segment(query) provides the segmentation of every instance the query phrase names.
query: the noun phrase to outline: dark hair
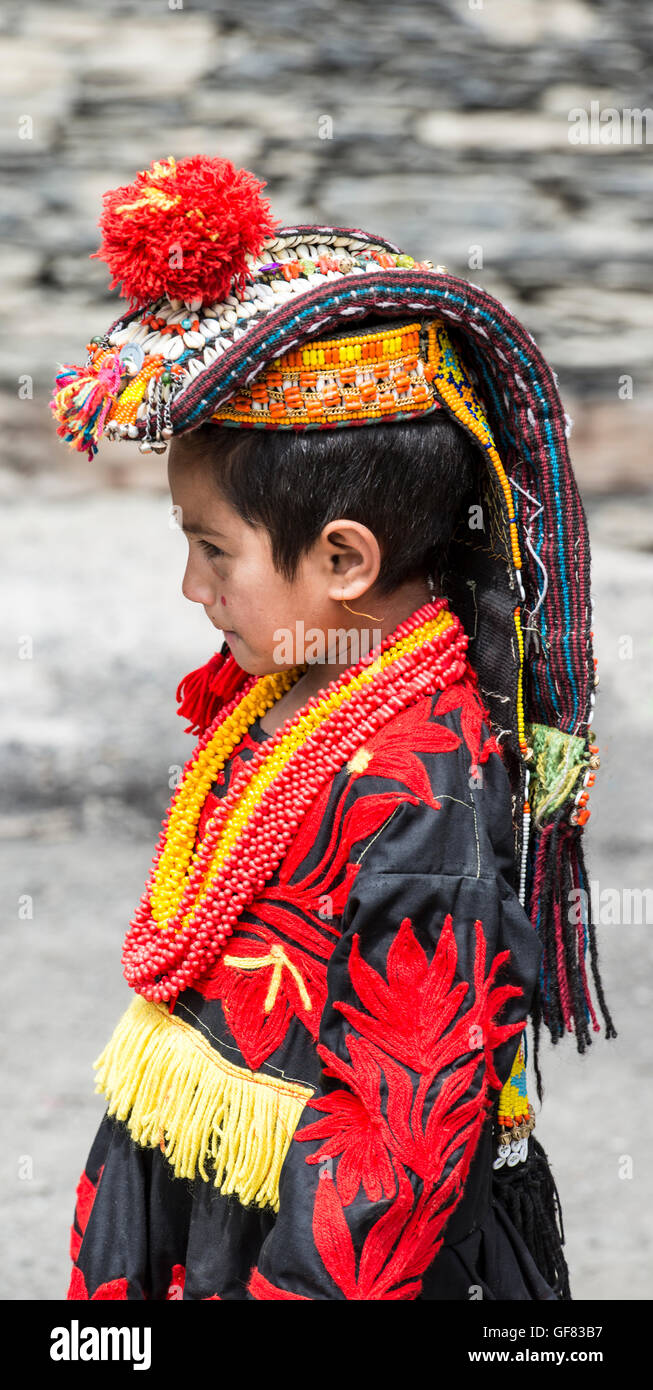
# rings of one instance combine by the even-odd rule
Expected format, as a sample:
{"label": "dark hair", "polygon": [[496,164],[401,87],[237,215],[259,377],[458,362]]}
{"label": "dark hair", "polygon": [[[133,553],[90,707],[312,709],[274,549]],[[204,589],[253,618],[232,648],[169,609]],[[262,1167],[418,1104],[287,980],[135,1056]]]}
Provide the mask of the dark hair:
{"label": "dark hair", "polygon": [[388,594],[408,580],[431,575],[439,593],[449,542],[472,491],[478,487],[479,447],[444,410],[421,419],[366,426],[303,431],[240,429],[208,422],[183,437],[185,443],[196,443],[210,463],[218,490],[246,523],[265,526],[270,536],[274,566],[292,583],[302,556],[312,548],[327,522],[344,516],[368,526],[378,540],[383,560],[376,585],[379,594]]}

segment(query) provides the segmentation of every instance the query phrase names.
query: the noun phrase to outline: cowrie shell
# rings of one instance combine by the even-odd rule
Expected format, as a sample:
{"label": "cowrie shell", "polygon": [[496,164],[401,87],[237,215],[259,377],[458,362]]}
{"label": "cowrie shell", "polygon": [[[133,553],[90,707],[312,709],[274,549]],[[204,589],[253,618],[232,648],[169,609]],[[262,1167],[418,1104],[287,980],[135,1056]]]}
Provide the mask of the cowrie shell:
{"label": "cowrie shell", "polygon": [[131,340],[132,332],[131,328],[127,327],[116,331],[109,336],[109,343],[113,346],[121,346]]}
{"label": "cowrie shell", "polygon": [[201,333],[193,331],[186,331],[183,335],[183,340],[187,347],[193,349],[204,348],[204,339]]}
{"label": "cowrie shell", "polygon": [[161,351],[164,344],[169,340],[167,335],[161,335],[158,330],[150,332],[143,341],[142,345],[147,354],[153,355],[156,352]]}
{"label": "cowrie shell", "polygon": [[139,344],[143,344],[152,331],[149,326],[140,322],[137,329],[133,334],[130,340],[132,343]]}
{"label": "cowrie shell", "polygon": [[163,350],[164,357],[168,360],[175,360],[181,356],[185,350],[185,346],[182,337],[174,334]]}

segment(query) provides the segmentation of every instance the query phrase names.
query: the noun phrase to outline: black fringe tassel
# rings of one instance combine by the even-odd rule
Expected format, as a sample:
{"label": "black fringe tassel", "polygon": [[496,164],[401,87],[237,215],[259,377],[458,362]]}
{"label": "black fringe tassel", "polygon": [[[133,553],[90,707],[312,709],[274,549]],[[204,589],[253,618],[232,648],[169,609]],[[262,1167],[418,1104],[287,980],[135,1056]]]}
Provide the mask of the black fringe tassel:
{"label": "black fringe tassel", "polygon": [[[537,928],[543,951],[542,964],[530,1011],[533,1026],[534,1054],[533,1059],[538,1099],[542,1103],[544,1090],[539,1065],[541,1025],[547,1027],[554,1045],[567,1033],[562,1000],[561,966],[570,1003],[577,1050],[581,1055],[592,1042],[592,1029],[588,1020],[589,984],[582,969],[577,926],[568,920],[573,891],[581,889],[581,902],[587,933],[591,971],[600,1008],[603,1014],[606,1039],[615,1038],[617,1033],[606,1002],[599,972],[598,949],[580,830],[568,823],[569,804],[564,804],[540,833],[533,832],[529,843],[526,907],[530,919]],[[560,913],[563,941],[563,961],[558,961],[555,924],[555,909]],[[542,992],[542,973],[546,982],[546,999]]]}
{"label": "black fringe tassel", "polygon": [[560,1199],[544,1149],[531,1133],[528,1142],[529,1153],[525,1163],[494,1170],[492,1175],[493,1195],[499,1201],[527,1247],[541,1275],[561,1300],[572,1301],[569,1283],[569,1272],[563,1252],[564,1232]]}

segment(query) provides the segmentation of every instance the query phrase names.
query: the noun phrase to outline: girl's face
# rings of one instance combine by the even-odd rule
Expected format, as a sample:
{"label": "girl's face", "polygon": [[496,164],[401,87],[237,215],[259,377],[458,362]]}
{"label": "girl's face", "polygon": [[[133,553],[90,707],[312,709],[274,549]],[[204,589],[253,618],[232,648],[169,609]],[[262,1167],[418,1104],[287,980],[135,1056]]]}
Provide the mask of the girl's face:
{"label": "girl's face", "polygon": [[[373,585],[380,566],[380,550],[372,531],[356,522],[330,522],[309,554],[304,556],[292,585],[275,569],[267,530],[247,524],[221,495],[198,449],[183,443],[183,438],[170,441],[168,475],[177,521],[188,540],[189,554],[181,592],[192,602],[201,603],[214,626],[222,631],[237,662],[247,673],[261,675],[290,668],[305,661],[297,626],[302,620],[306,628],[328,629],[349,627],[349,615],[339,601],[342,594],[356,608],[356,599]],[[293,659],[281,659],[279,642],[283,641],[286,657],[292,643]]]}

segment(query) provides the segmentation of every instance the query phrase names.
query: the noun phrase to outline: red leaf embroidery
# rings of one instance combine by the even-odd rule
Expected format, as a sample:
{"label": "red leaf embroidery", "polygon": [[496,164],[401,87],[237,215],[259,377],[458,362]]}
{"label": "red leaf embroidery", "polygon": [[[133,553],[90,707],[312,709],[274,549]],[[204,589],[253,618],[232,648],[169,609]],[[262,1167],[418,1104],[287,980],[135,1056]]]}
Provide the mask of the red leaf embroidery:
{"label": "red leaf embroidery", "polygon": [[484,706],[477,688],[477,679],[466,678],[453,683],[444,689],[438,697],[434,712],[438,716],[454,710],[460,711],[462,733],[471,756],[470,773],[475,774],[478,762],[485,763],[490,753],[495,752],[501,756],[501,750],[493,734],[486,738],[481,748],[481,735],[483,722],[490,726],[489,712]]}
{"label": "red leaf embroidery", "polygon": [[326,997],[326,965],[285,942],[281,942],[271,930],[250,926],[255,939],[236,934],[203,983],[203,992],[207,998],[220,998],[230,1028],[248,1067],[256,1070],[265,1059],[281,1045],[292,1017],[298,1018],[313,1036],[317,1035]]}
{"label": "red leaf embroidery", "polygon": [[255,1267],[252,1271],[248,1285],[248,1291],[257,1299],[271,1301],[293,1300],[298,1301],[309,1301],[306,1296],[294,1293],[274,1285],[261,1274],[259,1270]]}
{"label": "red leaf embroidery", "polygon": [[441,803],[434,798],[430,780],[423,763],[415,755],[416,751],[433,753],[453,751],[459,747],[461,739],[454,731],[434,722],[431,716],[432,696],[417,702],[399,714],[373,736],[366,746],[373,755],[366,771],[376,776],[383,776],[402,781],[416,795],[428,805],[437,809]]}
{"label": "red leaf embroidery", "polygon": [[180,1264],[175,1264],[172,1269],[170,1283],[166,1295],[166,1301],[182,1300],[185,1285],[186,1275],[186,1270],[184,1266]]}
{"label": "red leaf embroidery", "polygon": [[70,1238],[70,1256],[73,1263],[77,1261],[83,1238],[102,1174],[103,1166],[99,1170],[95,1185],[84,1171],[80,1177],[76,1191],[75,1221],[79,1228],[79,1232],[74,1223],[71,1227]]}
{"label": "red leaf embroidery", "polygon": [[[128,1280],[124,1278],[119,1278],[99,1285],[91,1297],[90,1301],[101,1300],[127,1300]],[[82,1272],[78,1267],[74,1265],[66,1300],[88,1300],[89,1297],[84,1276]]]}
{"label": "red leaf embroidery", "polygon": [[[296,1132],[296,1140],[323,1140],[320,1148],[305,1160],[312,1164],[328,1157],[338,1160],[335,1184],[328,1172],[322,1174],[314,1204],[313,1230],[316,1247],[326,1270],[346,1299],[414,1299],[422,1288],[422,1276],[441,1246],[445,1224],[458,1202],[491,1100],[491,1088],[501,1088],[492,1060],[496,1046],[523,1029],[526,1021],[502,1025],[497,1021],[507,999],[523,994],[519,985],[495,985],[497,972],[509,957],[509,951],[497,952],[486,976],[486,943],[481,922],[476,920],[472,1002],[467,980],[454,984],[458,958],[451,914],[447,914],[430,964],[408,918],[404,918],[386,958],[387,981],[361,957],[359,936],[353,938],[349,975],[366,1013],[342,1002],[334,1004],[358,1030],[346,1038],[352,1066],[324,1047],[317,1048],[329,1074],[344,1082],[346,1089],[337,1089],[311,1101],[306,1108],[324,1112],[321,1119]],[[356,1251],[344,1208],[351,1205],[362,1184],[369,1198],[384,1208],[364,1239],[356,1270]],[[439,1074],[443,1078],[425,1115],[426,1101]]]}
{"label": "red leaf embroidery", "polygon": [[307,1163],[316,1163],[327,1157],[342,1155],[337,1174],[338,1192],[344,1205],[350,1204],[356,1196],[362,1183],[367,1196],[373,1201],[395,1194],[396,1183],[390,1155],[392,1136],[382,1115],[380,1092],[381,1070],[364,1043],[349,1035],[347,1042],[354,1066],[350,1067],[324,1048],[317,1050],[329,1060],[328,1072],[338,1076],[349,1086],[350,1090],[337,1090],[307,1104],[304,1115],[311,1109],[325,1112],[325,1117],[296,1132],[296,1139],[303,1140],[326,1137],[327,1141],[318,1152],[307,1158]]}

